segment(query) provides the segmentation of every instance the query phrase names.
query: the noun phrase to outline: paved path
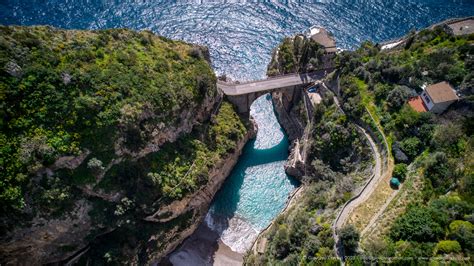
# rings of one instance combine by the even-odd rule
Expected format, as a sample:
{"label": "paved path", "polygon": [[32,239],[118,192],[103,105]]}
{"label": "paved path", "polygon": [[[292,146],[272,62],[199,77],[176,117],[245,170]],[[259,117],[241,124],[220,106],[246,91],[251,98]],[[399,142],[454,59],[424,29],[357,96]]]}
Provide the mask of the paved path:
{"label": "paved path", "polygon": [[324,69],[313,72],[297,74],[291,74],[272,77],[262,80],[253,81],[241,83],[228,83],[221,81],[217,81],[217,87],[222,90],[224,94],[233,96],[247,94],[255,92],[265,91],[298,85],[307,84],[323,78],[325,74],[329,73],[334,69]]}
{"label": "paved path", "polygon": [[373,153],[375,161],[375,164],[372,175],[359,193],[346,203],[338,214],[333,224],[333,236],[335,240],[335,248],[336,254],[341,260],[343,263],[342,256],[342,246],[338,244],[338,237],[337,232],[344,224],[349,217],[351,213],[355,208],[368,199],[375,189],[377,185],[382,178],[382,157],[379,151],[377,146],[374,141],[368,133],[360,126],[356,125],[361,132],[365,135],[369,143]]}
{"label": "paved path", "polygon": [[362,127],[357,126],[361,132],[365,135],[371,147],[374,157],[375,161],[375,165],[373,170],[373,174],[366,184],[362,189],[358,196],[355,197],[345,205],[339,214],[335,221],[334,226],[336,230],[340,228],[345,222],[354,208],[358,206],[361,203],[368,199],[371,194],[374,190],[376,185],[380,180],[382,176],[381,170],[382,164],[382,157],[379,151],[377,146],[374,141],[366,131]]}

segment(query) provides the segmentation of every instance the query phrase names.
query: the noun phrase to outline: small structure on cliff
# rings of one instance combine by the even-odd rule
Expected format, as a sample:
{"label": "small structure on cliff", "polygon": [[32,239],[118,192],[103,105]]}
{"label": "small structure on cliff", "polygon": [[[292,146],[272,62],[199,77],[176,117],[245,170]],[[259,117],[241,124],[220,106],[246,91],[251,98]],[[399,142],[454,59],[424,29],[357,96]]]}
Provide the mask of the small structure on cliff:
{"label": "small structure on cliff", "polygon": [[309,30],[308,37],[310,38],[324,47],[326,55],[327,54],[334,54],[337,52],[336,43],[334,38],[332,34],[325,29],[321,27],[311,27]]}
{"label": "small structure on cliff", "polygon": [[470,17],[470,18],[463,19],[455,21],[456,22],[448,23],[447,26],[448,30],[454,35],[468,35],[474,33],[474,17]]}

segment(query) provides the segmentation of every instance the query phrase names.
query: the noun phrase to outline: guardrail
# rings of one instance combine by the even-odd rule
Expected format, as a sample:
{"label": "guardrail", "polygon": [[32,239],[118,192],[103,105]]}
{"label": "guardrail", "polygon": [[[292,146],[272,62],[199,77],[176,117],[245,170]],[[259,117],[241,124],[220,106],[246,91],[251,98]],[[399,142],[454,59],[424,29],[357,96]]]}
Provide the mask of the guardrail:
{"label": "guardrail", "polygon": [[316,75],[321,72],[326,71],[330,72],[331,71],[335,69],[333,68],[322,68],[312,72],[298,73],[291,73],[274,76],[270,76],[265,79],[256,80],[250,81],[245,81],[241,82],[237,81],[231,82],[227,82],[219,80],[218,79],[217,84],[228,85],[228,86],[237,85],[244,85],[253,83],[264,82],[266,81],[279,79],[287,77],[294,77],[306,75],[307,76]]}

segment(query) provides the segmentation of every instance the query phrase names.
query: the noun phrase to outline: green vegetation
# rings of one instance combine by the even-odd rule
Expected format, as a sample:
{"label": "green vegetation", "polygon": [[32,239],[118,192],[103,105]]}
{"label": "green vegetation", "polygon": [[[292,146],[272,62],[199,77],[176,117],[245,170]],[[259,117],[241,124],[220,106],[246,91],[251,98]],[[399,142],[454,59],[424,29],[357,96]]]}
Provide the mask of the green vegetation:
{"label": "green vegetation", "polygon": [[395,177],[400,181],[402,182],[405,180],[407,173],[407,165],[403,163],[399,163],[394,166],[393,175]]}
{"label": "green vegetation", "polygon": [[[96,206],[92,215],[97,228],[101,224],[109,224],[120,227],[106,238],[98,239],[92,242],[93,246],[86,257],[90,264],[103,263],[111,258],[122,263],[131,259],[130,254],[139,254],[139,258],[146,264],[148,256],[157,251],[162,251],[177,234],[169,234],[174,230],[179,233],[189,228],[204,210],[194,209],[167,222],[153,223],[141,221],[145,217],[174,200],[178,200],[204,186],[209,180],[211,169],[231,152],[235,151],[238,142],[243,140],[249,126],[234,110],[232,105],[227,102],[223,102],[217,115],[210,120],[214,122],[196,127],[191,134],[182,137],[175,142],[165,144],[159,152],[153,153],[138,160],[125,161],[111,168],[98,186],[109,191],[123,191],[127,198],[107,208],[110,212],[106,214],[95,212],[105,207]],[[125,247],[134,247],[132,253],[128,254]],[[148,251],[147,246],[154,247]],[[149,241],[152,235],[154,240]]]}
{"label": "green vegetation", "polygon": [[278,47],[273,53],[272,60],[268,66],[267,73],[268,76],[272,76],[291,73],[303,73],[313,71],[320,68],[324,63],[323,54],[324,56],[324,48],[313,40],[309,39],[302,35],[297,35],[292,38],[284,38]]}
{"label": "green vegetation", "polygon": [[344,255],[347,256],[351,256],[355,255],[358,247],[360,237],[359,234],[356,229],[353,225],[348,225],[342,228],[341,228],[339,233],[341,242],[344,249]]}
{"label": "green vegetation", "polygon": [[247,130],[244,123],[234,110],[230,103],[223,102],[217,116],[212,119],[216,122],[208,127],[202,126],[198,128],[191,134],[184,136],[175,142],[164,144],[159,152],[153,153],[137,160],[132,159],[124,161],[113,166],[105,175],[98,187],[108,191],[115,191],[126,190],[135,200],[138,204],[151,204],[158,200],[162,203],[166,203],[176,199],[180,199],[208,182],[209,172],[216,163],[227,154],[235,150],[238,141],[243,139]]}
{"label": "green vegetation", "polygon": [[[373,242],[367,251],[372,256],[405,257],[432,257],[441,254],[457,254],[455,256],[472,256],[474,251],[471,244],[458,233],[451,233],[450,224],[456,222],[452,228],[461,223],[460,230],[472,240],[468,223],[472,222],[472,212],[474,208],[472,184],[474,178],[472,149],[474,141],[471,129],[473,116],[472,88],[474,68],[474,36],[450,36],[441,26],[431,30],[425,30],[410,35],[404,47],[381,52],[380,46],[367,42],[354,52],[345,52],[339,55],[337,59],[340,73],[343,107],[350,117],[356,119],[361,117],[366,122],[364,115],[368,110],[392,142],[391,151],[396,162],[393,175],[402,181],[407,177],[408,165],[423,176],[423,188],[421,201],[415,201],[407,207],[406,212],[394,221],[388,233],[383,240],[383,250]],[[447,80],[462,96],[462,100],[452,106],[444,114],[418,113],[406,103],[409,98],[420,93],[422,84],[431,84]],[[375,129],[376,125],[368,121],[368,125]]]}
{"label": "green vegetation", "polygon": [[[384,238],[364,246],[363,254],[358,254],[359,233],[351,226],[344,228],[341,243],[347,255],[369,255],[373,257],[392,257],[391,263],[402,264],[424,262],[416,259],[442,256],[446,259],[473,255],[473,213],[474,207],[473,132],[472,91],[474,80],[474,36],[450,36],[441,26],[434,29],[410,34],[404,47],[382,51],[379,46],[366,41],[355,51],[345,51],[336,57],[338,71],[332,77],[340,77],[342,107],[347,115],[342,115],[332,103],[330,97],[324,97],[323,104],[316,107],[315,116],[307,162],[307,174],[303,179],[305,187],[304,194],[295,206],[279,217],[265,235],[268,240],[264,254],[246,256],[246,263],[252,265],[272,264],[303,265],[321,261],[317,257],[333,256],[332,246],[335,242],[330,235],[324,233],[334,218],[334,210],[349,199],[354,188],[358,170],[354,166],[367,159],[360,148],[365,146],[359,139],[352,123],[356,122],[370,127],[382,144],[387,141],[387,155],[395,159],[393,176],[403,182],[417,173],[422,175],[420,196],[409,203],[404,213],[391,220]],[[418,113],[407,104],[408,99],[420,93],[423,83],[431,84],[447,80],[464,99],[453,105],[446,113],[437,116],[430,113]],[[305,64],[294,40],[305,40],[299,36],[285,39],[276,51],[268,69],[269,75],[304,71]],[[359,257],[347,262],[350,264],[363,264],[365,259]],[[408,180],[405,185],[412,185],[412,181]]]}
{"label": "green vegetation", "polygon": [[[189,210],[166,221],[153,223],[145,220],[171,201],[182,199],[206,185],[214,168],[220,164],[247,135],[248,122],[238,116],[230,103],[217,101],[216,79],[210,66],[208,51],[204,48],[156,36],[149,31],[137,32],[120,29],[93,31],[69,31],[46,27],[0,27],[0,112],[3,118],[0,124],[0,200],[1,206],[0,233],[13,232],[12,227],[29,227],[31,221],[40,224],[36,217],[45,218],[46,224],[52,217],[76,227],[76,221],[88,227],[79,233],[87,234],[86,240],[90,245],[88,252],[82,259],[84,264],[101,265],[107,263],[146,264],[154,253],[163,250],[178,237],[177,233],[186,230],[204,213],[198,208]],[[79,203],[89,208],[90,227],[85,213],[72,212]],[[61,252],[73,252],[79,245],[58,246]],[[166,213],[155,218],[168,218],[172,214]],[[82,243],[82,239],[72,239],[78,243]],[[55,242],[50,249],[54,252]]]}
{"label": "green vegetation", "polygon": [[[216,92],[214,75],[200,48],[156,36],[150,32],[136,32],[120,29],[97,31],[67,31],[46,27],[2,27],[0,29],[0,101],[2,117],[0,139],[0,199],[2,214],[21,212],[34,203],[26,201],[30,194],[39,194],[48,201],[61,200],[69,197],[68,189],[44,188],[42,193],[36,193],[33,188],[38,187],[38,178],[32,179],[44,168],[52,165],[61,156],[76,156],[89,149],[89,163],[82,166],[83,174],[90,171],[97,174],[108,164],[114,155],[114,146],[133,151],[141,149],[150,138],[157,125],[167,127],[180,124],[179,111],[182,106],[193,108],[200,105],[205,98],[214,97]],[[94,182],[95,178],[91,174],[78,176],[66,174],[57,182],[67,187],[71,184]]]}

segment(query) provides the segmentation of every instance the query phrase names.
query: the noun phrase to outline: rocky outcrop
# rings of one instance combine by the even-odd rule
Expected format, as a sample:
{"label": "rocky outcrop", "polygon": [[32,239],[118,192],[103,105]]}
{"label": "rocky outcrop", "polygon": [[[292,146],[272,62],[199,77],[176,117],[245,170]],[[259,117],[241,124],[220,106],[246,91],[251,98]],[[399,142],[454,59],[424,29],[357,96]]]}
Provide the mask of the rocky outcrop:
{"label": "rocky outcrop", "polygon": [[66,258],[74,254],[78,250],[82,249],[88,244],[85,239],[88,234],[91,227],[91,218],[88,213],[93,208],[87,200],[79,200],[76,203],[73,211],[65,217],[54,219],[46,217],[36,217],[30,226],[25,228],[18,228],[11,233],[6,241],[4,239],[0,247],[0,261],[7,262],[12,265],[38,265],[50,263]]}
{"label": "rocky outcrop", "polygon": [[272,92],[272,99],[275,111],[277,115],[278,120],[282,126],[289,137],[290,141],[294,141],[295,139],[299,138],[303,135],[305,124],[295,112],[294,108],[300,99],[301,101],[301,88],[296,86],[292,89],[288,89]]}
{"label": "rocky outcrop", "polygon": [[301,141],[303,139],[306,125],[306,121],[298,114],[295,108],[300,101],[302,101],[301,94],[302,88],[296,87],[290,90],[284,90],[272,93],[272,98],[276,114],[279,122],[287,134],[290,141],[291,141],[290,150],[290,154],[285,165],[285,172],[289,175],[298,178],[304,176],[304,153],[305,143]]}
{"label": "rocky outcrop", "polygon": [[291,176],[300,178],[300,177],[304,176],[305,172],[305,162],[303,156],[304,143],[302,144],[297,138],[296,140],[293,144],[293,145],[290,149],[290,154],[284,167],[287,174]]}

